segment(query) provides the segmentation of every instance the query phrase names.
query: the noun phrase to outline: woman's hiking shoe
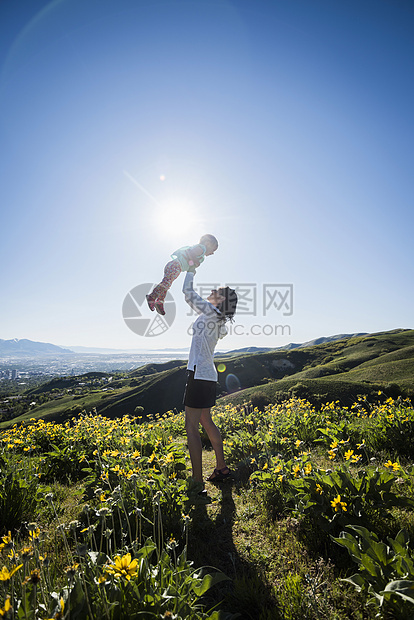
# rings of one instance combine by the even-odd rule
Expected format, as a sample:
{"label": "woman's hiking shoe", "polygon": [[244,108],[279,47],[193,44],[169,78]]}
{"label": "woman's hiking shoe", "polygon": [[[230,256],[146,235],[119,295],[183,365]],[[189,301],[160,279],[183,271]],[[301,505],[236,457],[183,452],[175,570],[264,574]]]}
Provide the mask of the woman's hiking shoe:
{"label": "woman's hiking shoe", "polygon": [[226,480],[230,478],[232,474],[230,470],[227,466],[221,469],[214,469],[213,473],[207,478],[207,481],[214,482],[221,482]]}

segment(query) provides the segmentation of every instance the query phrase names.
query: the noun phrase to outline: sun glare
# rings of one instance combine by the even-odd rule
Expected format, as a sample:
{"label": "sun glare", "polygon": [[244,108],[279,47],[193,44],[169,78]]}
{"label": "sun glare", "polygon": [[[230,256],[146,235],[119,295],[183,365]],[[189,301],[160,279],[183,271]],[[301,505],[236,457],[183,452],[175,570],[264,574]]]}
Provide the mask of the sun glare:
{"label": "sun glare", "polygon": [[170,205],[157,209],[155,216],[155,224],[159,232],[164,236],[175,236],[180,235],[183,233],[190,233],[195,227],[196,220],[194,210],[190,207],[186,205]]}

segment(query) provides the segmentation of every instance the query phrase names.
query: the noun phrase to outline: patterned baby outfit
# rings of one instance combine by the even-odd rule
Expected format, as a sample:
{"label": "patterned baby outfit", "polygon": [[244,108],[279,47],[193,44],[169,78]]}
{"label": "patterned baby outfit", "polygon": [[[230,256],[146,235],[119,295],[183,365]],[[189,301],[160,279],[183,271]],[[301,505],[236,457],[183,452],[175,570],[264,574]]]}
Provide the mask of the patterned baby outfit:
{"label": "patterned baby outfit", "polygon": [[206,251],[206,247],[202,244],[198,244],[202,249],[202,253],[193,257],[190,251],[196,246],[185,246],[175,251],[171,256],[174,259],[167,263],[164,269],[164,275],[163,279],[153,290],[151,294],[147,296],[147,300],[155,302],[155,301],[164,302],[167,293],[172,284],[182,271],[187,271],[193,267],[197,266],[204,261]]}
{"label": "patterned baby outfit", "polygon": [[173,282],[181,273],[181,267],[179,261],[176,259],[167,263],[164,269],[164,276],[162,281],[155,287],[150,295],[148,295],[148,298],[153,301],[164,301],[167,293]]}
{"label": "patterned baby outfit", "polygon": [[202,249],[202,253],[195,256],[192,255],[190,251],[197,246],[185,246],[175,251],[171,256],[174,259],[178,260],[180,264],[182,271],[188,271],[190,267],[199,266],[204,260],[206,251],[206,247],[202,244],[198,244]]}

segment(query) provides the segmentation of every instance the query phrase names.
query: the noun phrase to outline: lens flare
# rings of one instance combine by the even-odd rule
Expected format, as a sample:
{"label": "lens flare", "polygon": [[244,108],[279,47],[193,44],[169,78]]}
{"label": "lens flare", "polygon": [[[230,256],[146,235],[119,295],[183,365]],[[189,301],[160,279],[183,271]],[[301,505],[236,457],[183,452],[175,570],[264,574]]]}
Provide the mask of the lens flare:
{"label": "lens flare", "polygon": [[223,373],[221,372],[225,372],[226,368],[226,365],[222,363],[220,364],[219,364],[217,368],[218,372]]}
{"label": "lens flare", "polygon": [[227,392],[231,393],[237,391],[241,388],[241,385],[239,380],[237,376],[233,374],[229,374],[226,378],[226,382],[225,380]]}

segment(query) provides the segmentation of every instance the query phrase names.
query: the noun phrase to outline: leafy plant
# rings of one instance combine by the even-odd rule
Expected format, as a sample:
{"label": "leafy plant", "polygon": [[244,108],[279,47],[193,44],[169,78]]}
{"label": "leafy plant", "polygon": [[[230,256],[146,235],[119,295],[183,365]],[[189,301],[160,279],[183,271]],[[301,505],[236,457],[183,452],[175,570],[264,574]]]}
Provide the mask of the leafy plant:
{"label": "leafy plant", "polygon": [[[201,598],[216,584],[228,578],[221,572],[209,567],[194,569],[191,562],[187,561],[186,548],[177,558],[175,541],[170,541],[162,550],[149,538],[142,547],[133,546],[124,549],[125,553],[113,557],[94,551],[83,552],[75,563],[66,568],[67,584],[59,593],[49,592],[47,596],[38,586],[45,575],[45,567],[39,562],[39,567],[27,572],[27,578],[19,583],[15,580],[9,596],[8,609],[16,611],[15,618],[32,619],[43,617],[46,612],[54,618],[67,618],[83,620],[94,620],[99,617],[108,620],[128,620],[162,618],[205,620],[215,620],[236,617],[230,614],[226,615],[212,610],[206,611]],[[21,569],[22,564],[10,571],[4,567],[1,573],[1,583],[8,585],[13,578],[15,572]]]}
{"label": "leafy plant", "polygon": [[49,488],[39,483],[39,479],[30,465],[26,468],[14,458],[10,456],[9,460],[3,459],[0,462],[0,527],[2,531],[12,530],[18,528],[24,519],[33,519],[36,514],[38,501],[40,502]]}
{"label": "leafy plant", "polygon": [[383,450],[389,452],[391,455],[396,454],[409,458],[414,458],[414,412],[413,408],[398,405],[398,401],[394,401],[390,398],[383,405],[379,407],[379,414],[372,423],[372,429],[369,435],[368,440],[372,450],[377,451]]}
{"label": "leafy plant", "polygon": [[281,493],[285,498],[285,506],[297,515],[310,515],[325,532],[340,528],[350,523],[360,523],[362,518],[367,523],[372,510],[381,509],[385,512],[394,506],[414,507],[414,503],[412,499],[398,495],[391,488],[395,481],[394,473],[371,468],[362,469],[356,472],[345,466],[340,467],[334,471],[315,468],[307,461],[291,460],[286,462],[279,461],[275,466],[254,472],[251,476],[251,480],[258,482],[266,489],[279,489],[279,493],[266,494],[267,499],[277,498],[279,502]]}
{"label": "leafy plant", "polygon": [[337,544],[347,549],[351,557],[359,566],[359,571],[350,577],[342,580],[353,585],[358,591],[362,591],[367,597],[367,603],[376,605],[381,611],[381,615],[391,612],[394,618],[402,620],[411,620],[414,616],[414,565],[412,551],[408,548],[409,540],[406,530],[400,530],[395,539],[387,538],[388,545],[379,541],[377,536],[364,527],[358,526],[348,526],[347,529],[355,532],[355,537],[349,532],[343,531],[338,538],[332,538]]}

